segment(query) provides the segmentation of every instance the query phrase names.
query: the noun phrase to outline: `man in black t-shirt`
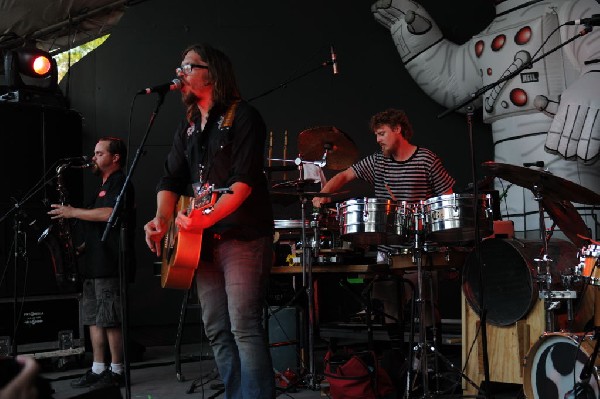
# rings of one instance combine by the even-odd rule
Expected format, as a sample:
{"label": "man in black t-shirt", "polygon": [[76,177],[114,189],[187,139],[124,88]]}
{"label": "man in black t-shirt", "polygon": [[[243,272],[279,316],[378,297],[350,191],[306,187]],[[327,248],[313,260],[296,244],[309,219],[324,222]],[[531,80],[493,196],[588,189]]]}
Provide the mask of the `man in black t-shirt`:
{"label": "man in black t-shirt", "polygon": [[[122,139],[111,137],[102,137],[97,143],[94,150],[92,172],[103,180],[91,204],[85,208],[78,208],[67,205],[53,204],[50,213],[52,219],[73,218],[85,221],[85,232],[83,274],[83,324],[90,326],[90,336],[93,352],[93,366],[84,376],[71,382],[71,386],[75,388],[91,387],[95,389],[110,385],[124,386],[122,355],[123,351],[123,339],[121,325],[121,304],[119,272],[119,254],[120,228],[111,229],[105,242],[100,241],[126,177],[122,169],[126,161],[126,147]],[[130,185],[125,195],[126,203],[120,219],[128,225],[127,247],[124,252],[128,255],[125,262],[128,279],[132,278],[134,266],[133,236],[135,220],[134,197],[133,190]],[[110,368],[106,363],[105,350],[107,345],[110,350],[111,358]]]}
{"label": "man in black t-shirt", "polygon": [[264,173],[266,127],[259,111],[241,99],[230,59],[220,51],[206,44],[196,44],[184,50],[180,67],[175,70],[182,83],[182,99],[187,108],[187,117],[177,130],[157,190],[157,209],[155,217],[145,225],[146,242],[150,250],[161,255],[161,241],[173,216],[178,197],[191,193],[191,186],[195,188],[213,185],[218,189],[230,189],[222,193],[209,211],[192,210],[190,214],[179,212],[174,220],[182,232],[203,233],[200,265],[196,271],[196,282],[206,334],[212,347],[220,376],[224,383],[226,398],[273,398],[275,394],[275,382],[271,359],[263,325],[262,313],[273,256],[271,244],[273,235],[273,219],[267,179]]}

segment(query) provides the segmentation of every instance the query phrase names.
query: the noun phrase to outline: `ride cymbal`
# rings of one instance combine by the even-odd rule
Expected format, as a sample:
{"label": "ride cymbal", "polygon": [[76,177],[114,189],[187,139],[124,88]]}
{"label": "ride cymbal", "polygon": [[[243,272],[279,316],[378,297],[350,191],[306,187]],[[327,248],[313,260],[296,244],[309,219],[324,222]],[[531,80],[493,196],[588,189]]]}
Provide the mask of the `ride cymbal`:
{"label": "ride cymbal", "polygon": [[573,182],[544,171],[540,171],[514,165],[488,161],[483,163],[482,167],[489,170],[493,175],[530,190],[539,192],[543,198],[548,197],[559,201],[563,200],[590,205],[600,205],[600,195],[592,191]]}
{"label": "ride cymbal", "polygon": [[544,209],[560,229],[574,245],[579,248],[585,245],[585,240],[579,236],[588,236],[589,234],[588,228],[583,220],[581,216],[571,202],[565,200],[561,201],[557,201],[547,198],[542,198],[542,204]]}
{"label": "ride cymbal", "polygon": [[326,164],[325,168],[333,170],[344,170],[358,160],[359,154],[358,150],[352,139],[346,134],[337,128],[332,126],[324,126],[307,129],[298,134],[298,149],[301,155],[304,160],[317,161],[322,159],[327,150]]}

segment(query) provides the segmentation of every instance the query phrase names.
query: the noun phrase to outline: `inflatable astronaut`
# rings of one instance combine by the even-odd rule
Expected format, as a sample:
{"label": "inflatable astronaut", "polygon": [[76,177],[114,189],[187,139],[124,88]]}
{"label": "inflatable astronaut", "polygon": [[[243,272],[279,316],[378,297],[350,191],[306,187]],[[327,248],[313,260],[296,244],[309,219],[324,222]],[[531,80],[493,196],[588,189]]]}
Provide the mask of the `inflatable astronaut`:
{"label": "inflatable astronaut", "polygon": [[[558,27],[566,22],[590,17],[600,13],[600,6],[596,0],[496,0],[496,17],[487,28],[460,46],[443,38],[442,33],[425,9],[412,0],[379,0],[371,6],[375,19],[389,29],[397,49],[408,72],[427,94],[443,106],[450,108],[462,102],[470,95],[575,36],[580,36],[511,79],[486,92],[472,104],[483,109],[484,122],[492,125],[495,161],[522,166],[524,162],[543,161],[548,172],[600,194],[600,162],[596,162],[600,152],[600,34],[599,27],[590,26],[586,35],[582,24],[574,24]],[[530,190],[505,182],[496,187],[506,196],[506,206],[502,204],[503,217],[514,221],[516,231],[538,230],[538,205]],[[588,205],[574,204],[594,236],[597,231],[593,215],[600,211]]]}

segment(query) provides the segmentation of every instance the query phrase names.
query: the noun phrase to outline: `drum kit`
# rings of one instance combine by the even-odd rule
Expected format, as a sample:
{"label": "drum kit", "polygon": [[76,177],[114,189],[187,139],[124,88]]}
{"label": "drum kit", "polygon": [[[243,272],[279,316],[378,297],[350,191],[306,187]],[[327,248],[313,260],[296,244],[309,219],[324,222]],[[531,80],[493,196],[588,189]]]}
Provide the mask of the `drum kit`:
{"label": "drum kit", "polygon": [[[508,326],[526,317],[536,300],[544,300],[545,333],[530,349],[525,359],[524,388],[528,398],[560,398],[577,388],[575,382],[598,395],[600,383],[594,368],[600,365],[597,358],[600,321],[600,292],[596,292],[596,302],[594,320],[595,334],[558,332],[555,324],[556,312],[562,302],[566,302],[569,322],[573,319],[573,306],[581,295],[574,287],[589,287],[598,291],[600,284],[599,258],[600,244],[590,241],[587,227],[571,202],[594,205],[600,204],[600,195],[576,184],[548,173],[514,165],[487,162],[482,165],[489,174],[531,190],[539,204],[540,240],[517,240],[513,238],[489,238],[479,242],[480,257],[468,256],[463,269],[463,288],[467,302],[477,313],[481,313],[480,294],[485,286],[483,296],[487,311],[487,323]],[[275,195],[295,195],[301,200],[301,221],[275,221],[277,231],[301,229],[302,256],[301,260],[303,285],[308,299],[308,386],[314,385],[313,331],[312,264],[319,255],[322,231],[339,231],[339,241],[360,247],[386,245],[408,247],[417,265],[416,314],[420,323],[418,341],[409,355],[419,361],[414,376],[421,371],[425,395],[429,394],[427,384],[427,355],[430,351],[448,361],[426,342],[423,310],[423,259],[431,245],[470,247],[480,237],[488,237],[493,233],[494,221],[492,198],[490,194],[477,195],[477,201],[473,194],[446,194],[415,203],[379,198],[354,198],[336,203],[335,209],[322,209],[307,218],[306,203],[316,196],[341,197],[343,193],[324,194],[306,189],[314,182],[303,177],[303,165],[310,164],[333,170],[343,170],[358,160],[358,151],[350,138],[336,127],[319,127],[302,131],[298,138],[299,157],[293,160],[275,159],[270,160],[294,163],[299,172],[299,179],[273,185]],[[555,239],[551,241],[544,222],[544,212],[549,216],[571,242]],[[577,257],[577,248],[581,248],[578,265],[569,267]],[[416,382],[408,377],[406,394]],[[549,384],[559,393],[548,397]],[[563,380],[557,381],[551,369],[560,374]],[[313,234],[310,244],[306,234],[310,228]],[[339,245],[337,236],[330,245],[334,248]],[[560,365],[572,367],[563,373]],[[294,188],[293,193],[280,190]],[[459,371],[468,382],[473,383]]]}
{"label": "drum kit", "polygon": [[[502,243],[484,240],[481,244],[483,256],[487,254],[485,281],[494,281],[494,285],[486,284],[485,302],[488,308],[502,296],[502,305],[497,308],[497,312],[490,311],[489,322],[507,325],[526,316],[535,299],[544,300],[545,332],[530,349],[524,359],[523,388],[527,398],[600,398],[600,380],[597,372],[600,361],[598,356],[600,333],[600,283],[597,278],[599,263],[598,243],[590,239],[587,227],[571,202],[592,205],[600,205],[600,195],[588,189],[544,171],[533,170],[513,165],[487,162],[482,165],[493,175],[530,190],[539,205],[540,240],[535,242],[506,240]],[[594,291],[593,332],[571,332],[570,327],[574,319],[573,303],[582,304],[587,288]],[[571,242],[556,239],[551,241],[544,222],[544,210]],[[556,312],[561,301],[566,302],[568,324],[559,329],[556,324]],[[503,263],[500,254],[507,253],[497,248],[501,245],[511,246],[519,254]],[[467,282],[471,280],[468,261],[463,272]],[[507,275],[512,275],[512,286]],[[571,267],[578,258],[579,263]]]}

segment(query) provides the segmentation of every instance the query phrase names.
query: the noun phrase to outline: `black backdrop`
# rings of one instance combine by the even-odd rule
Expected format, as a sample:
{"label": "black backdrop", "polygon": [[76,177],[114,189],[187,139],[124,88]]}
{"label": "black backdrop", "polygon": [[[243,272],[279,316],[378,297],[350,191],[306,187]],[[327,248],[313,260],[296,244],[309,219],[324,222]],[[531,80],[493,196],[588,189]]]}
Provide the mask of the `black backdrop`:
{"label": "black backdrop", "polygon": [[[53,294],[58,292],[52,268],[52,256],[59,251],[54,234],[39,244],[38,239],[44,229],[50,226],[50,219],[46,214],[49,204],[57,202],[58,194],[55,181],[57,161],[61,158],[81,155],[82,140],[81,125],[81,115],[76,112],[53,107],[31,104],[0,102],[0,132],[4,138],[4,144],[0,150],[0,168],[3,172],[0,197],[0,227],[0,297],[12,297],[14,284],[14,271],[17,270],[17,292],[21,295]],[[63,174],[68,192],[64,193],[71,202],[82,203],[82,169],[67,169]],[[21,221],[19,229],[21,239],[19,263],[15,264],[14,256],[15,216]],[[41,187],[39,191],[33,192],[34,187]],[[55,256],[54,260],[60,263],[60,258]],[[24,261],[27,254],[28,264]]]}
{"label": "black backdrop", "polygon": [[[339,62],[339,75],[333,76],[330,68],[322,68],[306,77],[255,101],[274,137],[273,157],[282,157],[284,132],[288,133],[288,159],[297,154],[296,140],[299,132],[314,126],[335,126],[352,137],[363,157],[378,148],[368,128],[370,115],[389,107],[406,109],[415,129],[414,143],[426,146],[438,154],[451,174],[457,179],[457,190],[471,181],[467,127],[464,115],[452,114],[441,120],[435,117],[445,109],[426,96],[405,71],[388,31],[376,22],[370,11],[371,1],[311,0],[245,2],[228,0],[208,1],[152,0],[130,8],[107,42],[73,67],[62,87],[67,88],[71,106],[83,115],[83,153],[89,153],[98,137],[110,134],[128,139],[131,155],[135,152],[145,131],[156,100],[155,95],[134,98],[134,93],[143,87],[170,81],[180,61],[180,52],[191,43],[207,41],[231,56],[244,97],[251,98],[317,66],[329,59],[329,45],[334,44]],[[160,289],[159,278],[152,274],[154,259],[143,242],[143,224],[153,216],[155,204],[155,186],[176,125],[183,113],[178,94],[169,93],[154,126],[133,179],[138,205],[137,247],[138,269],[136,282],[130,289],[131,324],[136,325],[176,323],[181,292]],[[481,30],[493,16],[493,6],[482,0],[443,1],[423,1],[449,38],[460,42]],[[477,164],[492,157],[491,130],[481,123],[481,116],[476,114],[474,130]],[[282,218],[299,210],[299,204],[292,203],[277,215]],[[369,190],[357,184],[349,197],[368,195]],[[85,179],[85,187],[95,184],[92,177]]]}

